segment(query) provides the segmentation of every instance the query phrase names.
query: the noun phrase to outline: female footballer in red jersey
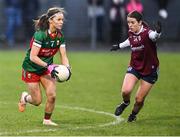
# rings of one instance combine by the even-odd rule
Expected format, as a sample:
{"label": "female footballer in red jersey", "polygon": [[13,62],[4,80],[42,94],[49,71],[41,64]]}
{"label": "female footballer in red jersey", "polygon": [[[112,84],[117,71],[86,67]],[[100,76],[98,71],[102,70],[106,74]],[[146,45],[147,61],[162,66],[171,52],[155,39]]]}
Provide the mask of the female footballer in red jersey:
{"label": "female footballer in red jersey", "polygon": [[[26,82],[28,89],[29,93],[25,92],[22,93],[21,96],[20,100],[18,104],[20,113],[24,111],[27,103],[29,103],[33,105],[38,106],[41,104],[42,100],[42,95],[40,85],[40,83],[45,90],[47,98],[45,106],[45,113],[43,123],[45,125],[52,125],[57,126],[57,124],[51,121],[51,116],[55,106],[56,92],[56,82],[54,78],[55,78],[57,73],[59,73],[54,70],[55,65],[53,63],[53,57],[58,51],[60,54],[60,62],[68,67],[68,68],[70,72],[70,67],[68,58],[66,52],[66,47],[64,39],[64,37],[61,30],[64,22],[64,14],[65,12],[63,8],[56,7],[52,7],[54,8],[51,8],[37,20],[35,20],[35,27],[36,31],[34,34],[30,43],[30,47],[28,50],[22,66],[23,67],[22,74],[22,80]],[[69,77],[70,78],[71,74]]]}
{"label": "female footballer in red jersey", "polygon": [[142,14],[136,11],[133,11],[127,15],[127,21],[129,29],[128,36],[129,36],[127,40],[123,42],[118,45],[114,45],[111,49],[111,51],[116,50],[129,46],[131,47],[131,58],[129,66],[123,82],[122,88],[122,92],[123,102],[119,105],[117,107],[115,111],[115,115],[117,116],[121,115],[124,110],[130,103],[130,95],[138,81],[140,82],[139,85],[136,95],[135,99],[135,103],[132,112],[129,116],[128,118],[128,122],[132,122],[136,120],[136,116],[143,106],[145,99],[152,87],[155,82],[156,82],[158,78],[158,74],[159,61],[157,55],[156,44],[156,40],[160,37],[161,31],[161,24],[159,21],[158,23],[154,25],[155,29],[155,31],[151,30],[147,24],[147,23],[143,22],[142,18]]}

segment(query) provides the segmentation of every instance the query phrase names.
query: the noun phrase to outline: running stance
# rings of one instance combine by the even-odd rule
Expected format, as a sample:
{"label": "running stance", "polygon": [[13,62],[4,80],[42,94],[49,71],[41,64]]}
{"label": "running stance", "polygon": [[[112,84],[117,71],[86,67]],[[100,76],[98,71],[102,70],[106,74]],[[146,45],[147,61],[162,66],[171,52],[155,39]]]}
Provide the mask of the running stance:
{"label": "running stance", "polygon": [[[37,20],[35,20],[35,28],[36,32],[34,34],[30,43],[30,47],[28,50],[22,66],[23,67],[22,72],[22,80],[26,82],[27,86],[29,92],[23,92],[21,96],[20,100],[18,104],[20,112],[24,112],[26,107],[26,104],[29,103],[33,105],[38,106],[41,104],[42,100],[42,94],[40,84],[44,88],[46,95],[47,98],[45,106],[45,112],[43,122],[44,125],[52,125],[57,126],[57,124],[51,121],[51,116],[53,112],[55,106],[56,94],[56,82],[54,78],[56,76],[57,72],[54,70],[55,64],[53,64],[53,58],[56,53],[59,52],[60,58],[60,63],[68,67],[68,68],[70,72],[70,67],[68,58],[66,52],[66,47],[65,43],[64,36],[61,30],[64,22],[64,14],[65,12],[63,8],[56,7],[52,7],[54,8],[51,8]],[[71,74],[69,77],[70,78]]]}
{"label": "running stance", "polygon": [[129,66],[125,75],[121,91],[122,93],[123,102],[119,105],[117,107],[115,111],[115,115],[117,116],[121,115],[124,110],[130,103],[130,99],[131,93],[133,89],[139,80],[139,86],[136,93],[135,99],[135,103],[131,113],[128,118],[128,122],[132,122],[136,120],[136,116],[139,112],[143,106],[146,97],[157,80],[158,78],[159,61],[157,55],[156,44],[156,40],[160,37],[161,31],[161,24],[162,23],[158,22],[153,26],[155,27],[155,31],[151,30],[147,24],[142,19],[142,14],[136,11],[133,11],[127,15],[127,21],[129,29],[128,34],[128,39],[125,41],[117,45],[113,45],[113,46],[110,51],[116,51],[116,50],[130,46],[131,50],[131,58]]}

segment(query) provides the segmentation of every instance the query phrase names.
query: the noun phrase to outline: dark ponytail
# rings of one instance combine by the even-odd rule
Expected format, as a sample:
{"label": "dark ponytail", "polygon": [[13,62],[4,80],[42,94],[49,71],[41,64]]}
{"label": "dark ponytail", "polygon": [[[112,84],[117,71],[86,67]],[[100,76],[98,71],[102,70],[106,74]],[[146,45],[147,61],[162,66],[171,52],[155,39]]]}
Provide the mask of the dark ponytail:
{"label": "dark ponytail", "polygon": [[48,17],[47,14],[43,14],[38,20],[34,20],[35,24],[35,30],[47,30],[49,27]]}

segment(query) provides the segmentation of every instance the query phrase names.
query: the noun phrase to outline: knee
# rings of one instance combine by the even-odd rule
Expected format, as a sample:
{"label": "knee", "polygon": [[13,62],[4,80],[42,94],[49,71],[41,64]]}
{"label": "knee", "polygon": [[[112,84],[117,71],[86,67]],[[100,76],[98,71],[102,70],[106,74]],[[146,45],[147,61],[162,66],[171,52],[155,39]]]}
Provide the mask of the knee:
{"label": "knee", "polygon": [[131,90],[129,89],[122,89],[122,96],[129,96],[131,92]]}
{"label": "knee", "polygon": [[56,98],[56,93],[50,93],[49,95],[48,93],[47,99],[48,97],[48,102],[53,103],[55,102]]}
{"label": "knee", "polygon": [[135,99],[137,104],[142,105],[144,104],[144,98],[140,97],[136,97]]}
{"label": "knee", "polygon": [[33,104],[36,106],[39,106],[42,102],[42,100],[38,99],[40,100],[35,100]]}

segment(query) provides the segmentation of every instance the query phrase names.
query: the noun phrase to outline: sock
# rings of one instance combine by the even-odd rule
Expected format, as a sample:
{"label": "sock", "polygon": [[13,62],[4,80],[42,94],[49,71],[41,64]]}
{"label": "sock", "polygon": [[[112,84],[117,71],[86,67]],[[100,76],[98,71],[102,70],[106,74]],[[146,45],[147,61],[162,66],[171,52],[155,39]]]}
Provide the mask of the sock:
{"label": "sock", "polygon": [[25,96],[24,99],[26,103],[31,103],[32,101],[32,99],[31,94],[30,96],[29,94]]}
{"label": "sock", "polygon": [[124,101],[124,103],[127,107],[130,103],[129,99],[128,101]]}
{"label": "sock", "polygon": [[137,115],[137,112],[132,111],[132,115]]}
{"label": "sock", "polygon": [[132,111],[133,116],[134,115],[137,115],[143,106],[144,104],[144,102],[139,102],[141,103],[136,102],[134,105],[134,107]]}
{"label": "sock", "polygon": [[49,113],[45,112],[44,119],[46,120],[50,120],[52,113]]}

